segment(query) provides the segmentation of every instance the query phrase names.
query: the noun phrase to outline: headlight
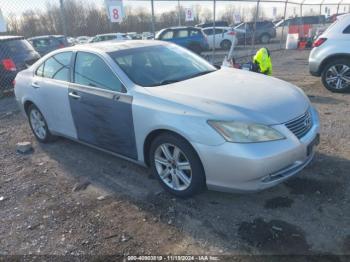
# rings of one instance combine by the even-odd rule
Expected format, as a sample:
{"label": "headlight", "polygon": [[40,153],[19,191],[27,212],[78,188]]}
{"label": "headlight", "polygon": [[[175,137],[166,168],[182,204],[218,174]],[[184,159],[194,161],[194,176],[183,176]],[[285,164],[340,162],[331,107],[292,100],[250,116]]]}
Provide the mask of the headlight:
{"label": "headlight", "polygon": [[244,143],[263,142],[284,139],[285,137],[280,133],[276,130],[268,126],[259,124],[255,124],[239,122],[214,121],[213,121],[208,121],[209,125],[210,125],[229,142]]}

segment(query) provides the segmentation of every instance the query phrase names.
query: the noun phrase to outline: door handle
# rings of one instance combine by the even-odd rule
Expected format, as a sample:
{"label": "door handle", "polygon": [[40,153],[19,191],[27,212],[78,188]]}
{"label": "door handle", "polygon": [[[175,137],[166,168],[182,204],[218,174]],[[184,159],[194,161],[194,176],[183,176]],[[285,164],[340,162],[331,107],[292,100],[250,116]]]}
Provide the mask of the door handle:
{"label": "door handle", "polygon": [[75,92],[69,92],[69,96],[73,98],[74,99],[79,99],[82,97],[80,96]]}
{"label": "door handle", "polygon": [[38,89],[36,88],[40,88],[40,85],[36,82],[32,82],[31,86],[33,86],[31,87]]}

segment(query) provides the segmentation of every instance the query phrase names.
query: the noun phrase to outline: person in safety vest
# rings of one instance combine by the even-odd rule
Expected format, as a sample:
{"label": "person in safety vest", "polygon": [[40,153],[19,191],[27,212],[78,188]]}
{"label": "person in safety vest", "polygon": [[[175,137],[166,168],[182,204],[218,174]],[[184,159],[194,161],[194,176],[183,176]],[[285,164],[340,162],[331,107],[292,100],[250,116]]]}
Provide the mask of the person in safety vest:
{"label": "person in safety vest", "polygon": [[269,50],[266,48],[263,48],[259,49],[253,58],[253,63],[256,65],[257,69],[258,72],[267,75],[272,75],[272,63]]}

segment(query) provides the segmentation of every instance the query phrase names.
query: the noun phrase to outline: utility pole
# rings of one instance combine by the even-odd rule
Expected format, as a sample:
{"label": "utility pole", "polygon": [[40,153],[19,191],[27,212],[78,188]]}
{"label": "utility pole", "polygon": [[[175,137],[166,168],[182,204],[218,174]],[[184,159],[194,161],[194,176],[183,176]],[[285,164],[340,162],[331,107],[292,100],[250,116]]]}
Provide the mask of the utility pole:
{"label": "utility pole", "polygon": [[178,0],[178,25],[181,26],[181,13],[180,4],[180,0]]}
{"label": "utility pole", "polygon": [[67,36],[67,29],[66,18],[65,11],[64,7],[63,0],[60,0],[60,6],[61,20],[63,32],[64,35]]}
{"label": "utility pole", "polygon": [[154,9],[154,0],[151,0],[151,7],[152,21],[151,19],[152,23],[152,33],[155,38],[155,24]]}

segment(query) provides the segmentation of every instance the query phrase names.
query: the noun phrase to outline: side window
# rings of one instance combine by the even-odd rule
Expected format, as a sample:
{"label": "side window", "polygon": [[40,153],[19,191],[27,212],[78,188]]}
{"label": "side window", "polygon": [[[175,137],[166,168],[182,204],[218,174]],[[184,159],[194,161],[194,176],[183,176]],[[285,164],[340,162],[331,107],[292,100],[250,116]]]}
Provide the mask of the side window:
{"label": "side window", "polygon": [[45,61],[43,76],[43,77],[55,79],[69,82],[69,69],[72,52],[64,52],[56,55],[50,58]]}
{"label": "side window", "polygon": [[223,29],[217,29],[216,27],[215,32],[215,34],[222,34],[223,33]]}
{"label": "side window", "polygon": [[350,34],[350,25],[349,25],[344,29],[343,33],[346,34]]}
{"label": "side window", "polygon": [[36,75],[41,76],[47,78],[55,79],[69,82],[70,80],[69,74],[71,55],[73,54],[70,52],[63,52],[49,58],[41,65],[40,65],[36,71]]}
{"label": "side window", "polygon": [[174,38],[174,32],[172,31],[166,31],[161,37],[161,39],[170,39]]}
{"label": "side window", "polygon": [[79,52],[76,57],[74,77],[74,82],[78,84],[95,87],[101,88],[107,90],[115,91],[120,92],[125,92],[122,84],[119,80],[104,61],[99,57],[97,55],[85,52]]}
{"label": "side window", "polygon": [[185,38],[188,37],[188,30],[187,29],[185,30],[181,30],[177,31],[177,37],[181,38]]}
{"label": "side window", "polygon": [[42,63],[37,69],[35,73],[37,76],[41,76],[42,77],[43,76],[44,68],[45,63]]}
{"label": "side window", "polygon": [[208,35],[208,36],[213,34],[213,29],[205,29],[203,30],[206,35]]}
{"label": "side window", "polygon": [[200,31],[198,30],[190,30],[190,36],[195,36],[200,35]]}

